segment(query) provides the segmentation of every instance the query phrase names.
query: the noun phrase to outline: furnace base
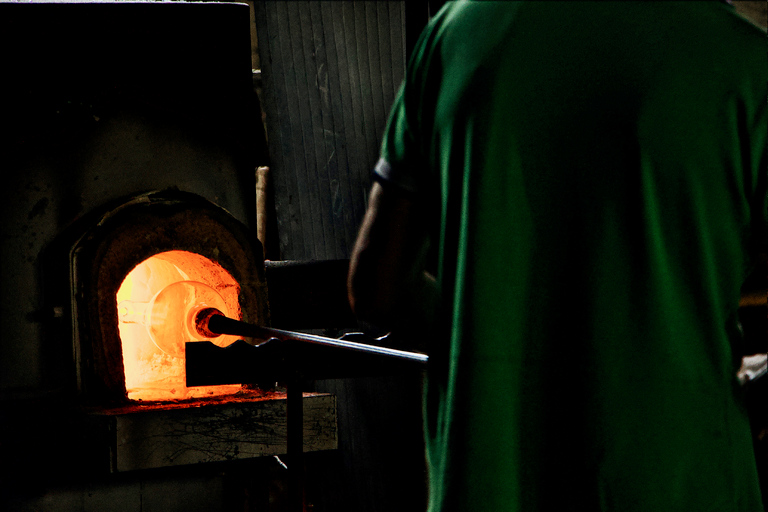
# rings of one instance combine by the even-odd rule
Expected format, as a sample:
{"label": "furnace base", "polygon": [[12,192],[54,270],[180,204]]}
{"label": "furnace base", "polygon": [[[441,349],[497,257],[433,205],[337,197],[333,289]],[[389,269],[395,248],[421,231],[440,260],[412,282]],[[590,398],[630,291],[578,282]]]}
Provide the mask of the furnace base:
{"label": "furnace base", "polygon": [[[252,400],[235,397],[225,400],[175,403],[160,403],[156,405],[133,404],[89,413],[91,431],[95,433],[94,442],[101,447],[101,466],[112,473],[182,465],[236,460],[285,454],[287,434],[286,393],[272,393],[268,395],[258,395]],[[305,393],[303,399],[304,451],[308,452],[337,449],[338,443],[336,396],[328,394]]]}

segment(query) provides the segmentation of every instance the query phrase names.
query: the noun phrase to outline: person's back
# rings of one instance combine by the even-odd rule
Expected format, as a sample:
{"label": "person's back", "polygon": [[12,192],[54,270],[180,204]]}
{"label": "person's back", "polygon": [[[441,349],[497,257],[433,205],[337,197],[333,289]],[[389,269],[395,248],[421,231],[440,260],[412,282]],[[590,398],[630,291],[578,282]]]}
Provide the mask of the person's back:
{"label": "person's back", "polygon": [[[432,510],[590,511],[762,511],[748,422],[735,376],[739,358],[736,314],[742,282],[766,236],[766,77],[764,35],[723,4],[714,2],[620,2],[482,2],[445,8],[423,35],[384,141],[382,177],[440,199],[441,220],[433,242],[440,245],[438,276],[451,324],[451,344],[433,346],[426,407]],[[407,164],[416,174],[402,179],[397,172]]]}

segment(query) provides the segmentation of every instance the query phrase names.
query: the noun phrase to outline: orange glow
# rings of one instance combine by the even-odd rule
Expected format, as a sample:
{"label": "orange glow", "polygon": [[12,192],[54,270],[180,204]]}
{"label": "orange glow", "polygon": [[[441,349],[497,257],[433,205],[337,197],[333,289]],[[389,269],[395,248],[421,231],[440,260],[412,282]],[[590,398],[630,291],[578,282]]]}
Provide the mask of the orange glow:
{"label": "orange glow", "polygon": [[118,327],[122,344],[125,375],[128,398],[132,400],[165,400],[191,398],[234,393],[241,389],[240,385],[211,386],[187,388],[185,382],[184,349],[186,341],[208,340],[220,346],[227,346],[239,337],[226,335],[206,339],[195,330],[194,321],[195,314],[203,308],[214,307],[229,317],[238,319],[242,317],[238,300],[239,286],[232,276],[216,263],[200,255],[184,251],[169,251],[152,256],[135,267],[126,277],[117,293],[116,302],[119,322]]}

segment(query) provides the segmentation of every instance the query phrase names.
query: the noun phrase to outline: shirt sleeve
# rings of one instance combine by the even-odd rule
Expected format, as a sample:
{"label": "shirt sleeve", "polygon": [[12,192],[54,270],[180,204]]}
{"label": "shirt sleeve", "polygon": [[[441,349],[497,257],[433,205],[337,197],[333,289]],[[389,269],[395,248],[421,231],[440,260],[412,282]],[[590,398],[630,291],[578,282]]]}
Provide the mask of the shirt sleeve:
{"label": "shirt sleeve", "polygon": [[415,116],[412,112],[418,109],[416,102],[406,100],[413,95],[408,90],[410,81],[407,77],[394,102],[382,141],[380,157],[374,169],[374,178],[382,182],[392,184],[410,193],[418,193],[421,187],[419,173],[424,170],[419,168],[423,163],[418,123]]}
{"label": "shirt sleeve", "polygon": [[428,73],[428,69],[433,68],[434,48],[437,16],[422,33],[406,69],[405,79],[396,96],[382,140],[380,158],[374,169],[374,178],[380,181],[392,184],[412,193],[422,193],[431,181],[427,155],[427,142],[430,136],[430,127],[422,124],[425,95],[425,91],[429,86],[428,77],[433,77],[435,73]]}
{"label": "shirt sleeve", "polygon": [[407,192],[416,194],[419,190],[419,187],[413,175],[408,173],[405,169],[403,165],[394,168],[386,159],[380,158],[374,169],[374,175],[375,179],[381,182],[395,185]]}
{"label": "shirt sleeve", "polygon": [[408,192],[417,193],[419,189],[414,168],[420,152],[418,148],[418,126],[411,111],[417,108],[416,104],[407,105],[406,96],[412,96],[407,90],[413,81],[407,76],[394,101],[382,141],[380,157],[374,169],[374,178],[382,182],[392,184]]}

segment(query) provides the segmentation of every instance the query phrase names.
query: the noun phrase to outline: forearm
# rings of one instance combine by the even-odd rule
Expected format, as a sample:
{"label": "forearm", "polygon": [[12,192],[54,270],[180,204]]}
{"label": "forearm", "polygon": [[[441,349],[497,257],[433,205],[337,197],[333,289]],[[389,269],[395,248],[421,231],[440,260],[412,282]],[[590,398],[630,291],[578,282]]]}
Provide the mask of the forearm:
{"label": "forearm", "polygon": [[372,188],[367,211],[351,258],[348,285],[350,303],[357,317],[374,325],[390,330],[400,330],[431,323],[438,297],[435,280],[423,271],[428,242],[419,203],[413,197],[391,190],[385,191],[378,183]]}

